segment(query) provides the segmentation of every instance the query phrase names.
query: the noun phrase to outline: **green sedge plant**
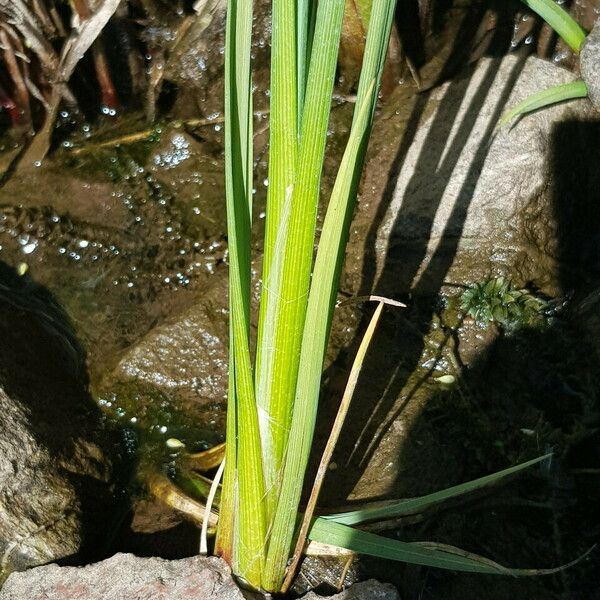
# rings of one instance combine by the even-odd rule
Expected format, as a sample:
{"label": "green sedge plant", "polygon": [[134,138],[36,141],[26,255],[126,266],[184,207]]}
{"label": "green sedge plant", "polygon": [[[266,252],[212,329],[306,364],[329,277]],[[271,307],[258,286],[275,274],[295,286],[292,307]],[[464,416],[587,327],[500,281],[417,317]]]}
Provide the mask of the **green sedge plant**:
{"label": "green sedge plant", "polygon": [[252,210],[252,114],[250,53],[252,4],[249,0],[229,0],[227,21],[225,110],[226,116],[226,180],[230,266],[230,377],[226,460],[216,551],[229,560],[235,572],[254,587],[276,592],[281,587],[294,535],[303,480],[312,440],[324,357],[347,234],[372,119],[395,7],[395,0],[378,0],[374,3],[352,129],[328,206],[316,260],[313,256],[321,176],[345,0],[314,3],[302,0],[274,0],[272,8],[272,45],[269,182],[258,337],[255,353],[250,349],[250,237]]}
{"label": "green sedge plant", "polygon": [[[587,85],[582,79],[573,82],[551,87],[532,94],[502,116],[499,122],[500,127],[505,126],[515,118],[551,105],[574,99],[586,97],[588,93]],[[565,9],[553,0],[522,0],[528,7],[542,17],[556,32],[574,52],[579,53],[586,38],[586,34],[582,27],[573,19]]]}
{"label": "green sedge plant", "polygon": [[[315,255],[316,226],[320,197],[320,186],[345,0],[272,0],[272,32],[269,178],[257,342],[251,347],[251,257],[253,137],[252,83],[251,70],[252,0],[228,0],[226,34],[225,75],[225,168],[229,261],[230,348],[228,406],[224,476],[219,498],[219,517],[215,551],[230,563],[235,574],[253,588],[276,593],[284,587],[293,544],[299,545],[300,499],[315,426],[323,365],[349,228],[373,119],[395,8],[395,0],[373,0],[352,126],[327,207]],[[382,517],[378,509],[308,519],[307,538],[382,557],[443,568],[484,573],[516,573],[489,561],[444,547],[430,547],[383,538],[356,528],[360,523]],[[424,506],[481,487],[539,462],[543,457],[480,480],[413,501]],[[403,515],[405,502],[387,504],[383,516]]]}

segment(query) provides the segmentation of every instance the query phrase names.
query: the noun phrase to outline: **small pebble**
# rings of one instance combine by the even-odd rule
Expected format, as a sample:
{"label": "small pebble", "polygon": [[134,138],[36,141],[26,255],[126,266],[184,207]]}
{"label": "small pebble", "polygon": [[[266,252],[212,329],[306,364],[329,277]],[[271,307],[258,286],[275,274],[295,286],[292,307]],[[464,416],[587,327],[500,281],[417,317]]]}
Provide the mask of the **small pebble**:
{"label": "small pebble", "polygon": [[181,440],[174,438],[170,438],[165,441],[167,447],[172,450],[176,450],[181,449],[185,447],[185,445]]}

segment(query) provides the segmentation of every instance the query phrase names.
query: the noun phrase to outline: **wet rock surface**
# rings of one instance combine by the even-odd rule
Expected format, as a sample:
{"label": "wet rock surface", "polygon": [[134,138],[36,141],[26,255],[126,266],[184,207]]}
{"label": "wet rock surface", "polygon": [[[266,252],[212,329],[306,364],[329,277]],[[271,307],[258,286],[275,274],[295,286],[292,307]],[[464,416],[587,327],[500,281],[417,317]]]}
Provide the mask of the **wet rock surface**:
{"label": "wet rock surface", "polygon": [[108,379],[113,383],[144,382],[168,393],[181,395],[190,403],[222,402],[226,398],[227,382],[227,342],[228,338],[227,279],[221,275],[212,279],[207,289],[193,306],[181,313],[173,316],[151,331],[135,345],[125,353]]}
{"label": "wet rock surface", "polygon": [[[357,260],[365,256],[367,277],[362,286],[374,285],[381,293],[396,293],[410,290],[422,292],[437,290],[443,277],[449,281],[467,272],[473,280],[504,270],[523,282],[550,283],[555,268],[556,230],[552,199],[556,126],[565,121],[593,119],[594,114],[587,100],[562,104],[525,116],[512,126],[497,130],[498,119],[511,107],[539,89],[574,81],[574,75],[545,61],[512,55],[502,58],[484,58],[468,73],[424,96],[415,105],[408,130],[401,116],[380,121],[372,140],[372,157],[367,167],[361,202],[365,209],[366,222],[362,222],[360,209],[356,221],[357,238],[367,239],[367,246],[353,245]],[[374,205],[378,207],[376,221],[372,220]],[[395,139],[391,133],[396,126],[399,134]],[[395,273],[393,278],[386,275],[386,271]]]}
{"label": "wet rock surface", "polygon": [[[176,437],[187,444],[188,452],[198,451],[223,440],[228,382],[228,346],[229,332],[228,281],[226,268],[218,268],[206,281],[203,289],[196,288],[190,302],[181,310],[173,309],[172,314],[154,327],[145,335],[120,354],[115,367],[106,372],[95,387],[95,394],[101,405],[127,425],[136,427],[142,436],[154,437],[154,441],[163,443],[170,437]],[[260,260],[253,265],[253,302],[258,306]],[[252,334],[256,331],[253,323]]]}
{"label": "wet rock surface", "polygon": [[12,177],[0,190],[0,258],[16,267],[21,262],[28,264],[30,276],[54,292],[73,319],[78,334],[88,353],[88,365],[93,380],[116,362],[117,353],[135,341],[166,316],[191,304],[194,292],[203,287],[223,261],[225,251],[223,186],[221,181],[219,132],[210,129],[211,138],[199,140],[181,127],[165,128],[158,141],[136,148],[102,148],[90,153],[63,156],[55,162],[49,161],[39,171]]}
{"label": "wet rock surface", "polygon": [[117,513],[111,486],[111,455],[115,448],[102,422],[99,410],[88,394],[84,355],[65,314],[46,291],[35,284],[26,276],[20,277],[2,264],[0,290],[0,575],[5,577],[9,572],[68,557],[84,560],[97,555]]}
{"label": "wet rock surface", "polygon": [[[175,561],[168,561],[157,558],[140,558],[130,554],[117,554],[109,559],[86,567],[78,568],[49,565],[11,576],[0,592],[0,600],[81,600],[242,600],[244,596],[231,577],[229,568],[221,559],[196,556]],[[349,589],[330,597],[339,600],[398,600],[398,594],[392,586],[370,580],[353,586]],[[309,600],[316,600],[323,597],[314,593],[304,596]]]}
{"label": "wet rock surface", "polygon": [[580,64],[581,74],[587,86],[589,98],[597,109],[600,109],[600,21],[598,21],[587,37],[582,48],[580,58]]}
{"label": "wet rock surface", "polygon": [[[599,121],[588,100],[568,103],[524,117],[510,128],[494,132],[498,118],[509,108],[539,89],[575,80],[575,76],[546,62],[514,56],[483,59],[463,76],[411,101],[410,111],[384,112],[376,124],[357,213],[353,225],[354,242],[348,248],[343,288],[351,294],[378,293],[405,300],[409,308],[399,311],[387,309],[364,363],[353,403],[321,496],[333,504],[427,494],[504,467],[551,447],[555,452],[555,470],[529,473],[486,500],[472,498],[437,515],[425,514],[401,521],[397,533],[405,540],[437,539],[490,556],[502,564],[546,564],[582,553],[596,541],[596,534],[586,533],[594,512],[592,498],[572,461],[584,458],[578,447],[597,447],[597,437],[584,423],[598,423],[598,370],[593,345],[594,331],[576,322],[580,304],[590,295],[594,305],[599,281],[598,236],[600,221],[591,202],[600,183],[597,170]],[[395,581],[406,597],[464,599],[522,597],[585,597],[597,589],[597,556],[568,573],[558,586],[539,579],[498,580],[430,571],[426,575],[408,569]],[[501,275],[547,300],[551,309],[540,328],[522,324],[518,331],[507,331],[494,322],[480,322],[464,314],[460,300],[466,287]],[[391,564],[359,559],[365,571],[378,578],[392,577]],[[339,389],[323,398],[323,420],[331,419]],[[556,498],[570,502],[569,514],[579,516],[567,522]],[[546,509],[522,508],[537,493]],[[348,370],[350,362],[344,354],[335,366]],[[511,535],[500,532],[499,523],[511,522]],[[561,548],[550,533],[554,526],[560,529]],[[573,433],[584,430],[585,444]]]}
{"label": "wet rock surface", "polygon": [[[528,115],[510,127],[496,131],[497,122],[505,111],[538,89],[574,80],[574,74],[539,59],[514,56],[482,59],[463,76],[413,100],[411,111],[382,115],[376,124],[347,256],[342,286],[350,294],[376,293],[406,300],[410,308],[397,311],[389,309],[364,366],[357,396],[362,398],[364,408],[356,407],[347,427],[351,441],[337,456],[347,467],[330,472],[331,492],[342,503],[346,492],[356,499],[412,494],[449,485],[457,473],[457,458],[445,451],[444,439],[438,439],[421,415],[429,396],[436,393],[436,384],[423,386],[423,381],[446,373],[459,374],[462,368],[482,361],[500,333],[492,327],[486,328],[457,314],[461,287],[503,274],[517,286],[530,285],[553,296],[564,292],[559,279],[565,259],[577,264],[576,249],[568,259],[562,239],[576,217],[569,210],[585,213],[586,207],[568,209],[569,185],[564,181],[570,159],[579,165],[577,198],[584,198],[596,184],[595,171],[584,166],[582,150],[590,143],[597,120],[588,100],[560,105]],[[590,224],[587,269],[577,269],[590,275],[595,255],[594,226]],[[449,346],[447,355],[439,357],[439,348]],[[432,478],[426,483],[421,473],[428,472]],[[390,459],[400,454],[407,460]],[[418,449],[429,445],[429,453]]]}

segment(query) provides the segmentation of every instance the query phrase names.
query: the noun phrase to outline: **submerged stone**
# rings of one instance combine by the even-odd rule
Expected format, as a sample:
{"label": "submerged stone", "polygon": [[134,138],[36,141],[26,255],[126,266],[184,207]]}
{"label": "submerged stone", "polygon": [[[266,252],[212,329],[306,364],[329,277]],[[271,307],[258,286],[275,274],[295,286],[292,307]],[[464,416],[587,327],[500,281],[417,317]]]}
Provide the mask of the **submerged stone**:
{"label": "submerged stone", "polygon": [[153,329],[137,343],[127,350],[112,373],[106,379],[108,388],[119,382],[134,382],[147,384],[170,395],[180,397],[184,404],[206,404],[210,402],[222,402],[226,399],[227,379],[227,346],[228,332],[227,281],[223,274],[213,277],[213,282],[193,306],[171,317]]}

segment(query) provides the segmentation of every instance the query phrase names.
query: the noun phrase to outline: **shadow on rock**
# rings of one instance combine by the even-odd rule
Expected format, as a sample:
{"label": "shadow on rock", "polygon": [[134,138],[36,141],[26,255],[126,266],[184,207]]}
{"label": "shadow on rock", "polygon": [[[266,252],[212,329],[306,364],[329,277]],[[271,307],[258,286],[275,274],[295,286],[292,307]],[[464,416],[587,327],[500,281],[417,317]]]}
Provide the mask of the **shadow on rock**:
{"label": "shadow on rock", "polygon": [[[425,337],[432,326],[438,294],[456,260],[457,254],[465,250],[464,240],[489,235],[475,219],[467,220],[475,187],[488,155],[495,127],[523,67],[524,59],[516,57],[507,63],[498,58],[487,60],[468,76],[448,84],[432,103],[436,111],[424,128],[422,123],[410,148],[399,149],[405,156],[400,170],[394,165],[378,211],[381,218],[374,226],[377,231],[371,235],[374,250],[368,251],[373,260],[365,259],[365,285],[374,280],[374,293],[407,300],[411,308],[400,313],[388,313],[382,323],[363,366],[353,406],[336,460],[345,465],[338,477],[333,473],[336,500],[343,502],[365,471],[383,437],[403,409],[411,410],[410,402],[419,391],[420,381],[411,378],[425,350]],[[382,497],[389,493],[390,489],[379,489]]]}
{"label": "shadow on rock", "polygon": [[2,574],[61,559],[77,562],[101,555],[116,512],[111,488],[112,466],[109,454],[117,448],[112,437],[103,425],[100,413],[88,393],[85,354],[74,334],[67,316],[48,291],[34,282],[28,275],[20,276],[3,262],[0,267],[0,543]]}

